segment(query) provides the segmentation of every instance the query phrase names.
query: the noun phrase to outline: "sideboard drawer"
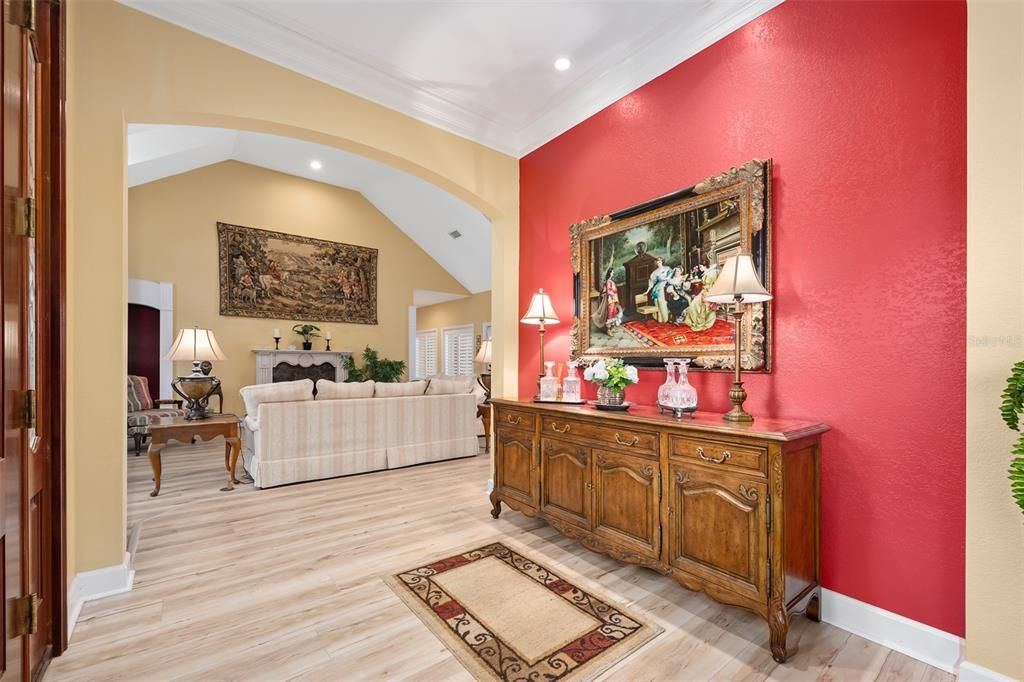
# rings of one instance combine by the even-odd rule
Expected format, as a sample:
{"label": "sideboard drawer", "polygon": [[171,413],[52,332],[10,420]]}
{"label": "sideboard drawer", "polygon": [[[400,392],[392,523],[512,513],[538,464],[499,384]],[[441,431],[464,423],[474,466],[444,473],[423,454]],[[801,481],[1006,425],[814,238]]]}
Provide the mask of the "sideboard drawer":
{"label": "sideboard drawer", "polygon": [[753,446],[692,439],[678,436],[670,436],[669,453],[673,456],[695,461],[711,466],[715,466],[742,472],[764,475],[766,471],[767,452],[765,448]]}
{"label": "sideboard drawer", "polygon": [[542,434],[595,441],[594,445],[600,447],[608,447],[642,453],[657,454],[658,438],[656,433],[639,431],[628,428],[617,428],[597,426],[589,423],[565,418],[544,416],[542,420]]}
{"label": "sideboard drawer", "polygon": [[535,415],[525,411],[511,410],[500,406],[495,419],[495,425],[500,426],[516,428],[533,431],[535,427],[536,421]]}

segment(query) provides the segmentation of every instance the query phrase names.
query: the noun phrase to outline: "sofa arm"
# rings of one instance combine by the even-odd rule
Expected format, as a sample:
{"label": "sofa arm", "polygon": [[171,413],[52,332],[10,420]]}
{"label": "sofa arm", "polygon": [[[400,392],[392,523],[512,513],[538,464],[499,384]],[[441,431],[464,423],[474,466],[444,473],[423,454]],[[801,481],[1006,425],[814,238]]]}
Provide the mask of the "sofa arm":
{"label": "sofa arm", "polygon": [[244,425],[252,432],[256,432],[260,430],[260,426],[258,421],[247,414],[243,420]]}

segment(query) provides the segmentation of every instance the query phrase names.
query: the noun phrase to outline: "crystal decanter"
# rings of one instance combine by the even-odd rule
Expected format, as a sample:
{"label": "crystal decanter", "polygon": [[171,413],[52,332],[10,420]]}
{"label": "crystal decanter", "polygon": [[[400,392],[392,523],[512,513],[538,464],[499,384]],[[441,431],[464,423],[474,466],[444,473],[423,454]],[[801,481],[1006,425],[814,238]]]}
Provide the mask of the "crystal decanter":
{"label": "crystal decanter", "polygon": [[563,395],[562,400],[565,402],[581,402],[581,381],[577,373],[576,362],[569,362],[567,374],[562,384]]}
{"label": "crystal decanter", "polygon": [[543,401],[557,401],[560,380],[553,374],[553,367],[555,363],[552,361],[545,361],[545,374],[540,380],[540,392],[539,399]]}
{"label": "crystal decanter", "polygon": [[665,359],[664,362],[666,369],[666,380],[659,388],[657,401],[659,406],[664,407],[670,407],[671,401],[672,391],[676,384],[676,379],[675,360],[671,359]]}
{"label": "crystal decanter", "polygon": [[689,359],[677,360],[679,377],[671,393],[670,404],[674,413],[678,416],[682,413],[687,413],[696,411],[697,405],[697,391],[688,381],[688,369]]}

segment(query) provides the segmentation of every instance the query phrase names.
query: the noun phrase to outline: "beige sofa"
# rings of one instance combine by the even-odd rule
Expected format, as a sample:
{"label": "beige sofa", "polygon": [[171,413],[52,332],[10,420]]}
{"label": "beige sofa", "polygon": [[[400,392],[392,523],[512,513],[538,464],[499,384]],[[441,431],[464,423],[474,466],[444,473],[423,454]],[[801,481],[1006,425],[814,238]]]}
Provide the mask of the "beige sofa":
{"label": "beige sofa", "polygon": [[425,394],[428,382],[411,382],[407,384],[336,384],[322,380],[317,383],[317,397],[313,398],[313,382],[308,380],[251,386],[240,390],[248,412],[241,426],[243,464],[259,489],[268,487],[476,455],[479,451],[475,395],[447,382],[435,382],[433,394]]}

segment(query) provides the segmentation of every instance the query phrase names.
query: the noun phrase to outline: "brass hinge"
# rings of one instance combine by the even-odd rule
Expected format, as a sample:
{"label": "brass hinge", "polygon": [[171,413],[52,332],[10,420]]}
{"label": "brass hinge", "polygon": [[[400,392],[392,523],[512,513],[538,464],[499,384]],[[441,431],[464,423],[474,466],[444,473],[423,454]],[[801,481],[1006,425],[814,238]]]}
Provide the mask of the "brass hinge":
{"label": "brass hinge", "polygon": [[36,633],[38,629],[38,619],[39,609],[42,599],[38,593],[31,593],[14,601],[14,624],[12,636],[31,635]]}
{"label": "brass hinge", "polygon": [[22,415],[24,428],[30,429],[35,428],[37,419],[37,395],[35,389],[28,389],[22,393]]}
{"label": "brass hinge", "polygon": [[768,495],[766,501],[766,527],[768,532],[770,533],[772,529],[772,512],[771,495]]}
{"label": "brass hinge", "polygon": [[10,22],[29,32],[34,32],[36,29],[36,4],[35,0],[10,0]]}
{"label": "brass hinge", "polygon": [[33,199],[29,197],[15,197],[13,200],[13,213],[12,218],[14,235],[32,238],[36,238],[36,218],[35,203]]}
{"label": "brass hinge", "polygon": [[771,560],[770,558],[766,560],[767,574],[767,593],[770,597],[772,593],[772,567]]}

